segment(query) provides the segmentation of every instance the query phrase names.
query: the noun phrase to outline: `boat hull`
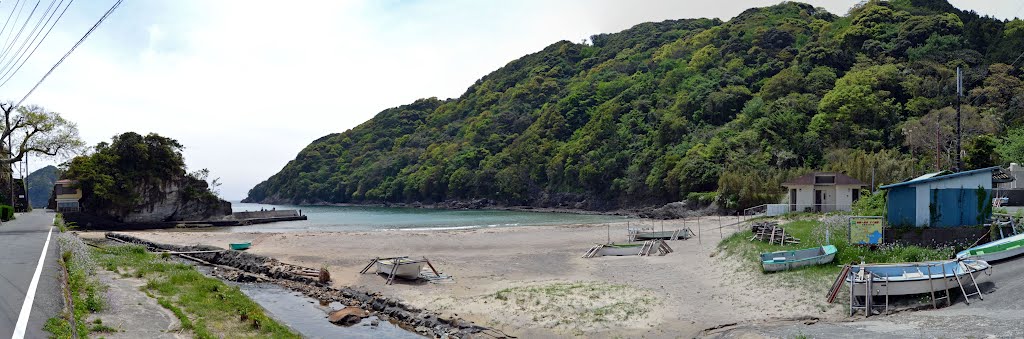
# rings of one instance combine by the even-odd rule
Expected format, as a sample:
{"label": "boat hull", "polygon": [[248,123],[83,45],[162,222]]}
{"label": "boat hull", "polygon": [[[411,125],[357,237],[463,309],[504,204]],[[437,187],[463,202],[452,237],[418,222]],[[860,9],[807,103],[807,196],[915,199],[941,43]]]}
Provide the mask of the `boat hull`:
{"label": "boat hull", "polygon": [[229,246],[232,250],[244,250],[248,249],[251,245],[251,243],[230,243]]}
{"label": "boat hull", "polygon": [[957,259],[974,259],[983,260],[989,262],[1003,260],[1024,254],[1024,234],[1020,234],[1014,236],[987,243],[962,251],[957,254]]}
{"label": "boat hull", "polygon": [[765,253],[761,255],[762,261],[762,267],[765,272],[774,272],[797,269],[804,267],[825,264],[832,262],[837,252],[836,248],[831,245],[795,251],[784,251]]}
{"label": "boat hull", "polygon": [[638,232],[635,236],[635,240],[684,240],[690,238],[691,236],[688,230],[684,229],[677,231],[665,231],[643,232]]}
{"label": "boat hull", "polygon": [[[974,267],[963,267],[959,269],[949,269],[939,272],[932,272],[931,277],[925,272],[909,272],[902,276],[890,276],[888,281],[876,277],[872,282],[870,294],[874,296],[890,295],[908,295],[929,293],[933,291],[940,291],[959,287],[955,276],[959,276],[960,280],[965,286],[972,285],[971,276],[972,273],[976,283],[980,284],[989,280],[991,273],[991,266],[983,261],[968,260]],[[855,284],[853,290],[853,295],[860,297],[867,295],[866,284]],[[855,275],[859,271],[859,267],[855,266],[851,270]],[[871,272],[873,266],[864,266]],[[960,261],[951,261],[951,262],[959,265]],[[846,283],[851,283],[850,277],[848,277]]]}
{"label": "boat hull", "polygon": [[631,256],[638,255],[643,246],[641,245],[634,246],[604,246],[597,251],[597,256]]}
{"label": "boat hull", "polygon": [[[411,261],[407,262],[399,261],[398,267],[395,271],[395,276],[406,279],[414,279],[419,278],[422,269],[425,263],[421,261]],[[377,272],[383,274],[387,275],[391,273],[395,265],[394,260],[379,260],[376,264]]]}

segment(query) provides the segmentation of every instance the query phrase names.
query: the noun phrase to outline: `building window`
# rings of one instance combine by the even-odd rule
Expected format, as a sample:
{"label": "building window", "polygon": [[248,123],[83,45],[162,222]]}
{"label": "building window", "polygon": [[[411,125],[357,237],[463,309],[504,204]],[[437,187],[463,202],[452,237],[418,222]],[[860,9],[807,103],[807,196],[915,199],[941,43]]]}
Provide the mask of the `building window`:
{"label": "building window", "polygon": [[835,182],[835,177],[833,176],[815,176],[815,184],[834,184]]}
{"label": "building window", "polygon": [[67,186],[60,185],[56,187],[56,194],[59,195],[70,195],[77,194],[77,189],[72,188]]}
{"label": "building window", "polygon": [[858,188],[853,188],[852,190],[851,188],[852,194],[852,200],[850,201],[857,201],[859,198],[860,193],[860,189]]}

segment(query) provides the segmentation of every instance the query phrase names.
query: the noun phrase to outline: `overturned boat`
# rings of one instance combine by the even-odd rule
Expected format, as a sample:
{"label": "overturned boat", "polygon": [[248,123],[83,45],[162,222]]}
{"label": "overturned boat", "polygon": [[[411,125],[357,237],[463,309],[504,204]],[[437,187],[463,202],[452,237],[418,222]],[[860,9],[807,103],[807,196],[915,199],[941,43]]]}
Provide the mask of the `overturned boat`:
{"label": "overturned boat", "polygon": [[1024,254],[1024,233],[1016,235],[966,249],[958,253],[956,257],[959,259],[976,259],[988,261],[995,261],[1002,260]]}
{"label": "overturned boat", "polygon": [[987,280],[991,274],[991,266],[983,260],[966,259],[968,260],[946,260],[933,262],[851,265],[845,283],[852,283],[852,292],[854,296],[862,297],[868,294],[868,284],[862,283],[871,279],[870,295],[907,295],[928,293],[947,290],[953,288],[961,288],[965,284],[976,285]]}
{"label": "overturned boat", "polygon": [[393,275],[395,277],[406,279],[415,279],[419,278],[421,272],[426,262],[425,258],[417,260],[406,257],[396,257],[398,258],[379,259],[376,263],[377,274]]}
{"label": "overturned boat", "polygon": [[780,251],[760,254],[764,272],[773,272],[796,269],[802,267],[825,264],[833,261],[837,251],[836,247],[832,245],[828,245],[818,247],[798,250],[786,251]]}

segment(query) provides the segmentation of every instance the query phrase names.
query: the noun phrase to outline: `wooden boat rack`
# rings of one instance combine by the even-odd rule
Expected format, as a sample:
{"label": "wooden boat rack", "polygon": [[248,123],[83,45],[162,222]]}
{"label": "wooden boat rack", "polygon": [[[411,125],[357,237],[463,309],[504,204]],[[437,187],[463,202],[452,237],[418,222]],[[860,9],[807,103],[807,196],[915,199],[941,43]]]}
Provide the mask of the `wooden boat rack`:
{"label": "wooden boat rack", "polygon": [[[390,260],[393,262],[392,269],[388,274],[386,284],[391,285],[395,279],[397,270],[400,265],[399,260],[409,260],[401,264],[409,264],[425,262],[434,274],[434,277],[424,277],[428,280],[433,281],[444,277],[436,270],[432,264],[426,257],[422,257],[422,259],[412,260],[411,261],[408,256],[400,256],[398,257],[385,257],[387,258],[376,257],[369,262],[360,272],[360,274],[364,274],[370,270],[376,263],[386,260]],[[424,278],[423,274],[422,272],[420,278]]]}
{"label": "wooden boat rack", "polygon": [[762,241],[768,242],[770,244],[786,245],[787,244],[799,244],[800,240],[788,234],[786,234],[784,229],[775,222],[760,222],[752,225],[751,231],[752,229],[753,236],[750,240],[752,241],[756,239]]}

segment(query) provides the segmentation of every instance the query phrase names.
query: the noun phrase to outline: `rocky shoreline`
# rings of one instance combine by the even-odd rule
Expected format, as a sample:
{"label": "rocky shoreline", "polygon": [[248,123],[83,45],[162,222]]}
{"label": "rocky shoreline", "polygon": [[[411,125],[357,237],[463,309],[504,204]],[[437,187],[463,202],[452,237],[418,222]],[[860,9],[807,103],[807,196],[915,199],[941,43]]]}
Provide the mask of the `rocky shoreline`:
{"label": "rocky shoreline", "polygon": [[217,265],[230,267],[238,271],[215,270],[214,274],[224,279],[242,282],[272,282],[304,294],[321,301],[336,302],[370,311],[378,317],[395,323],[404,328],[421,334],[438,338],[470,338],[485,335],[489,337],[507,337],[505,335],[492,329],[476,325],[460,318],[444,318],[435,313],[410,306],[397,299],[344,287],[339,289],[331,287],[321,282],[320,275],[310,274],[313,269],[281,262],[269,257],[204,245],[182,246],[152,242],[129,235],[117,233],[107,232],[106,237],[155,249],[179,252],[218,251],[223,252],[189,254],[189,256]]}

